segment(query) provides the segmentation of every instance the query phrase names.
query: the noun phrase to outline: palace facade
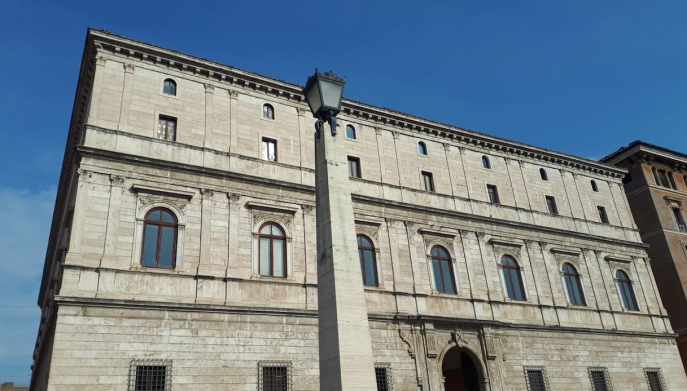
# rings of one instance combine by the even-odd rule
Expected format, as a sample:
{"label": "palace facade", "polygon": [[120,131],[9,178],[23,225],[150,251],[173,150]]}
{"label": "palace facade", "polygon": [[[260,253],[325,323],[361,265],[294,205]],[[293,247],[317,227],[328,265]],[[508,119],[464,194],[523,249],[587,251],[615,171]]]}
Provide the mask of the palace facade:
{"label": "palace facade", "polygon": [[[32,390],[266,390],[315,390],[319,389],[314,178],[314,121],[301,94],[302,87],[97,30],[88,30],[39,297],[42,317],[34,358]],[[670,322],[660,298],[648,258],[623,189],[624,169],[511,141],[346,99],[339,117],[340,137],[346,137],[358,243],[361,277],[364,281],[378,389],[400,391],[683,390],[687,383]]]}

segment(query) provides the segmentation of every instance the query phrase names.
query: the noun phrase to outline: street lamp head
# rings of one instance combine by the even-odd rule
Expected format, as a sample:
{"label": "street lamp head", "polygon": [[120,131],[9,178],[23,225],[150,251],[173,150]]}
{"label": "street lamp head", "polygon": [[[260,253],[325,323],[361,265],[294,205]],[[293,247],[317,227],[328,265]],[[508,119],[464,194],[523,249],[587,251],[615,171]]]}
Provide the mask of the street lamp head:
{"label": "street lamp head", "polygon": [[305,99],[309,105],[314,117],[324,121],[330,120],[337,115],[340,110],[342,94],[345,80],[339,77],[332,72],[319,73],[316,69],[314,74],[307,80],[304,90]]}

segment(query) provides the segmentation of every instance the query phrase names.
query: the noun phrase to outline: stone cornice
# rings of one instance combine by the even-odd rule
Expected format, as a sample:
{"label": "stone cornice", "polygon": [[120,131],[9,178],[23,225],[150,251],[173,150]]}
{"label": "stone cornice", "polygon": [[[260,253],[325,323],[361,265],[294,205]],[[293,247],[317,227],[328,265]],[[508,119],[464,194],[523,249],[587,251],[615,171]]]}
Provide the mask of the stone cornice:
{"label": "stone cornice", "polygon": [[[568,155],[512,141],[494,137],[478,132],[453,126],[388,109],[376,107],[344,98],[341,111],[346,115],[386,126],[441,138],[451,142],[478,146],[482,148],[557,164],[562,166],[620,179],[627,175],[624,169],[582,158]],[[99,30],[89,30],[89,38],[98,52],[104,52],[133,61],[140,61],[172,68],[180,72],[214,81],[218,83],[224,83],[238,89],[249,90],[287,99],[304,108],[305,104],[301,86],[248,72],[200,58],[140,42]]]}

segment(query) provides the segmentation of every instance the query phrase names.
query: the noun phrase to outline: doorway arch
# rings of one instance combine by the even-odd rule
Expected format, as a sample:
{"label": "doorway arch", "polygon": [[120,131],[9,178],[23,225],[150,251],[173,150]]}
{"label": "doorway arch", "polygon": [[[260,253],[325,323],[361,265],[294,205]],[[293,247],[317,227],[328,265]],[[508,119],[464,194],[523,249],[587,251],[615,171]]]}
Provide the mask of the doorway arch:
{"label": "doorway arch", "polygon": [[442,362],[442,374],[444,381],[444,391],[482,391],[483,377],[479,360],[475,357],[473,353],[467,349],[454,346],[444,354]]}

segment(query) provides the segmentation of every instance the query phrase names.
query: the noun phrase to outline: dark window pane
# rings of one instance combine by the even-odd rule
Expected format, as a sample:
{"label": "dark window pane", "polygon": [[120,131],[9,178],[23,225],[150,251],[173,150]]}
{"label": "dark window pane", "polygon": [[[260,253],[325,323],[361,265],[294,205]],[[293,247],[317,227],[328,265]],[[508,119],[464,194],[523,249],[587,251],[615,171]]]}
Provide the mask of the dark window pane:
{"label": "dark window pane", "polygon": [[166,211],[158,211],[156,212],[160,214],[160,220],[165,223],[175,224],[176,222],[176,218],[170,212]]}
{"label": "dark window pane", "polygon": [[648,371],[647,373],[646,371],[647,380],[649,384],[649,387],[650,391],[663,391],[662,383],[661,382],[659,373],[656,371]]}
{"label": "dark window pane", "polygon": [[158,227],[153,225],[148,225],[146,224],[144,229],[143,250],[142,260],[143,266],[150,267],[155,267],[157,263],[156,261],[157,241],[158,231]]}
{"label": "dark window pane", "polygon": [[540,176],[542,180],[546,181],[548,180],[548,176],[546,170],[544,168],[540,168]]}
{"label": "dark window pane", "polygon": [[593,391],[609,391],[608,386],[606,380],[605,372],[600,370],[594,370],[590,373]]}
{"label": "dark window pane", "polygon": [[387,368],[381,367],[376,367],[375,370],[375,374],[377,389],[377,391],[389,391],[390,387],[387,372]]}
{"label": "dark window pane", "polygon": [[456,289],[452,269],[450,261],[441,261],[442,269],[443,284],[444,288],[444,293],[456,294]]}
{"label": "dark window pane", "polygon": [[346,130],[346,137],[350,139],[355,139],[357,138],[356,129],[351,125],[347,125]]}
{"label": "dark window pane", "polygon": [[375,258],[375,254],[373,250],[365,249],[367,250],[363,250],[364,274],[364,284],[367,286],[377,286],[378,284]]}
{"label": "dark window pane", "polygon": [[176,229],[171,227],[162,227],[159,248],[159,266],[165,268],[170,268],[174,266],[174,261],[175,239]]}
{"label": "dark window pane", "polygon": [[267,276],[271,275],[270,258],[271,254],[270,253],[270,240],[266,238],[260,238],[259,243],[259,251],[260,255],[259,266],[259,274]]}
{"label": "dark window pane", "polygon": [[285,256],[284,249],[285,243],[283,239],[273,239],[273,260],[274,276],[279,277],[286,277],[286,273]]}
{"label": "dark window pane", "polygon": [[443,290],[443,280],[441,274],[442,273],[441,268],[440,261],[434,260],[433,259],[432,263],[434,278],[434,280],[437,291],[442,292]]}
{"label": "dark window pane", "polygon": [[546,387],[543,372],[542,370],[527,370],[527,374],[529,389],[528,391],[546,391]]}
{"label": "dark window pane", "polygon": [[146,219],[150,221],[161,221],[161,210],[157,209],[158,210],[154,210],[149,213]]}
{"label": "dark window pane", "polygon": [[262,367],[262,391],[288,391],[288,378],[287,367]]}
{"label": "dark window pane", "polygon": [[135,391],[165,391],[166,383],[166,366],[136,366]]}
{"label": "dark window pane", "polygon": [[508,297],[513,300],[517,300],[522,301],[526,300],[523,283],[519,266],[515,260],[510,256],[504,256],[501,261],[502,273]]}

